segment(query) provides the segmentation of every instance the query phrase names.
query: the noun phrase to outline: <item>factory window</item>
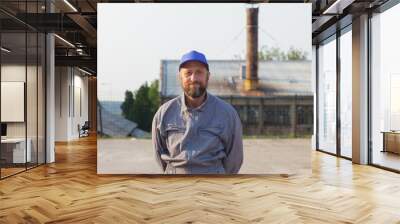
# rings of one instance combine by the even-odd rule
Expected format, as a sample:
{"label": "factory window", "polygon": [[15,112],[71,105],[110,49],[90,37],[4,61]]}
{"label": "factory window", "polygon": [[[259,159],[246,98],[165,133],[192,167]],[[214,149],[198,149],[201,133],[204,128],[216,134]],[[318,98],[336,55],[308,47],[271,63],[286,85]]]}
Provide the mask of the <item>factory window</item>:
{"label": "factory window", "polygon": [[259,106],[249,106],[248,109],[247,113],[248,115],[247,123],[250,124],[256,124],[258,123],[260,114],[259,113]]}
{"label": "factory window", "polygon": [[313,123],[313,106],[309,105],[302,105],[296,107],[297,123],[299,125],[312,125]]}
{"label": "factory window", "polygon": [[285,105],[279,105],[277,106],[264,106],[264,111],[263,109],[264,115],[264,125],[283,126],[285,126],[290,124],[290,117],[289,115],[290,107]]}
{"label": "factory window", "polygon": [[246,121],[246,110],[245,106],[241,105],[233,105],[238,114],[240,119],[242,123],[245,123]]}

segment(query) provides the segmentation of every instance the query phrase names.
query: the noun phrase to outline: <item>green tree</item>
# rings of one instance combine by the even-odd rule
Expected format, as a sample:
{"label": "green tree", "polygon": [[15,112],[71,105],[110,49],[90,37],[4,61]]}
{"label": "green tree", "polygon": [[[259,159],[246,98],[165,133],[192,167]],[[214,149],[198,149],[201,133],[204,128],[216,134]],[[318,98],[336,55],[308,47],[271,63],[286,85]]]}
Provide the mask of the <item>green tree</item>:
{"label": "green tree", "polygon": [[264,45],[258,53],[258,56],[259,60],[274,61],[283,61],[302,60],[306,60],[307,58],[307,53],[303,51],[292,47],[286,52],[282,51],[280,48],[276,47],[269,47]]}
{"label": "green tree", "polygon": [[155,80],[150,84],[149,93],[149,97],[150,101],[152,104],[152,114],[155,114],[160,104],[160,97],[158,89],[159,89],[159,80]]}
{"label": "green tree", "polygon": [[[147,82],[140,86],[138,90],[137,89],[133,95],[132,100],[130,99],[130,95],[126,93],[125,101],[123,103],[121,107],[123,111],[123,116],[127,119],[137,123],[139,128],[145,131],[150,131],[153,117],[157,110],[160,104],[160,98],[158,90],[159,81],[155,80],[149,86]],[[133,92],[127,91],[125,91],[131,93]],[[128,112],[126,114],[124,110]]]}
{"label": "green tree", "polygon": [[295,49],[292,47],[288,50],[287,55],[288,60],[306,60],[307,58],[307,52],[304,52],[300,50],[296,49]]}
{"label": "green tree", "polygon": [[122,114],[125,118],[131,121],[134,121],[134,116],[133,109],[134,101],[133,94],[132,92],[127,90],[126,92],[125,90],[125,99],[123,103],[121,104]]}
{"label": "green tree", "polygon": [[152,103],[150,102],[149,95],[149,87],[147,83],[147,82],[139,88],[135,93],[135,100],[133,108],[134,117],[134,121],[137,123],[139,128],[146,131],[150,131],[150,121],[152,117],[151,116],[151,109]]}

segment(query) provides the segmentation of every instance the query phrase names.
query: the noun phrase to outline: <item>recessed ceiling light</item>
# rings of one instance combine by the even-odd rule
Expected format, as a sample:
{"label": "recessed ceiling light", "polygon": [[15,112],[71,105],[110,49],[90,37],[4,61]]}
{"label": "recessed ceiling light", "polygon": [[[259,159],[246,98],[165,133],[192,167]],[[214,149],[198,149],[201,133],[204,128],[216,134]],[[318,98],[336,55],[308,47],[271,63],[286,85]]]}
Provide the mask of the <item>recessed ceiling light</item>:
{"label": "recessed ceiling light", "polygon": [[356,0],[337,0],[327,8],[322,14],[342,14],[344,9],[353,3]]}
{"label": "recessed ceiling light", "polygon": [[68,0],[64,0],[64,1],[73,11],[78,12],[78,11]]}
{"label": "recessed ceiling light", "polygon": [[75,48],[75,45],[74,45],[70,42],[60,36],[56,34],[53,35],[68,45],[74,48]]}
{"label": "recessed ceiling light", "polygon": [[12,51],[4,47],[1,47],[1,51],[8,53],[9,53],[11,52]]}
{"label": "recessed ceiling light", "polygon": [[93,75],[91,73],[85,70],[78,67],[78,71],[79,70],[84,73],[90,76]]}

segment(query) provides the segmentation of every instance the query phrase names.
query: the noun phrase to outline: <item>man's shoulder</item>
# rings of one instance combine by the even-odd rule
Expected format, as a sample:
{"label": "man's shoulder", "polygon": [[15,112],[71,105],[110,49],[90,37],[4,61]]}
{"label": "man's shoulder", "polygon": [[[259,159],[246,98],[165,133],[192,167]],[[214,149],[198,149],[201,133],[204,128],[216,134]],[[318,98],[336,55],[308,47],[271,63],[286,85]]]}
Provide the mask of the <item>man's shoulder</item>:
{"label": "man's shoulder", "polygon": [[219,111],[226,113],[228,115],[233,116],[237,114],[236,109],[230,104],[224,100],[214,95],[212,96],[215,98],[215,102],[216,106],[217,107]]}
{"label": "man's shoulder", "polygon": [[162,104],[158,109],[157,113],[165,114],[167,111],[176,108],[180,108],[180,96],[178,96],[176,97],[171,99]]}
{"label": "man's shoulder", "polygon": [[178,106],[180,103],[180,96],[177,96],[167,101],[160,106],[160,108],[168,108],[172,106]]}

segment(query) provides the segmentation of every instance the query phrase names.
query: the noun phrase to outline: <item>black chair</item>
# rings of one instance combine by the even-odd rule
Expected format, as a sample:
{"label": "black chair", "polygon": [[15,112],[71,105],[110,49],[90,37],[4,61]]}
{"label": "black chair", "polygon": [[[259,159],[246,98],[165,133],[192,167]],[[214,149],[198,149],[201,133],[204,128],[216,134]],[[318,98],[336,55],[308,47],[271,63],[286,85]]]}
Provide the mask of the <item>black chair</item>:
{"label": "black chair", "polygon": [[79,138],[84,137],[90,136],[89,135],[90,124],[89,121],[85,121],[85,122],[80,128],[80,125],[78,124]]}

